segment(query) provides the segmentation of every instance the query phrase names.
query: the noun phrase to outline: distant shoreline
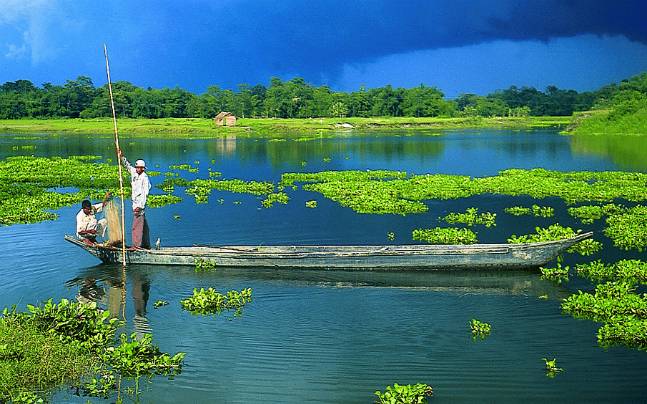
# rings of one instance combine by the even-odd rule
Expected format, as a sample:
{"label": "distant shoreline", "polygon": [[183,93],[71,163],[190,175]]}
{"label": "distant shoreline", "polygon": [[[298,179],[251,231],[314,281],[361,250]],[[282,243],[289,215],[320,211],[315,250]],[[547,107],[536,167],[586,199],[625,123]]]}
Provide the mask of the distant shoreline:
{"label": "distant shoreline", "polygon": [[[236,127],[216,127],[211,119],[197,118],[177,118],[143,119],[122,118],[118,120],[119,132],[122,137],[145,136],[197,137],[216,138],[233,136],[257,138],[278,138],[283,137],[325,134],[329,136],[340,131],[347,134],[386,129],[402,129],[439,130],[469,128],[524,129],[544,127],[559,127],[569,125],[572,120],[571,116],[535,116],[530,117],[495,117],[491,118],[477,117],[449,118],[428,117],[420,118],[410,117],[354,118],[318,118],[296,119],[262,118],[239,118]],[[94,134],[101,135],[113,135],[113,126],[111,118],[79,119],[36,119],[0,120],[0,133]]]}

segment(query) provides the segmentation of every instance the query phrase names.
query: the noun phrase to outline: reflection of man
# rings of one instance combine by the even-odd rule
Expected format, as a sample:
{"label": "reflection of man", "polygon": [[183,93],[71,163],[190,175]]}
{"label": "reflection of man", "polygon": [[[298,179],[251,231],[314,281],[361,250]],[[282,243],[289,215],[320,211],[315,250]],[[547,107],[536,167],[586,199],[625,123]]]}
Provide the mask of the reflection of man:
{"label": "reflection of man", "polygon": [[119,149],[118,153],[124,165],[131,175],[133,217],[132,234],[132,247],[135,249],[150,249],[149,230],[145,215],[145,208],[146,202],[151,186],[148,176],[145,172],[146,169],[144,160],[136,160],[134,168]]}
{"label": "reflection of man", "polygon": [[92,205],[89,200],[83,200],[81,205],[82,209],[77,213],[76,220],[76,229],[77,237],[82,240],[87,244],[92,245],[96,244],[96,238],[100,233],[103,238],[107,227],[107,220],[104,218],[97,220],[95,214],[102,211],[111,193],[106,193],[103,202]]}
{"label": "reflection of man", "polygon": [[150,281],[145,275],[137,271],[132,273],[132,295],[134,304],[135,314],[133,319],[133,323],[136,334],[140,337],[144,334],[151,333],[151,329],[146,316],[147,312],[146,306],[149,298],[150,286]]}

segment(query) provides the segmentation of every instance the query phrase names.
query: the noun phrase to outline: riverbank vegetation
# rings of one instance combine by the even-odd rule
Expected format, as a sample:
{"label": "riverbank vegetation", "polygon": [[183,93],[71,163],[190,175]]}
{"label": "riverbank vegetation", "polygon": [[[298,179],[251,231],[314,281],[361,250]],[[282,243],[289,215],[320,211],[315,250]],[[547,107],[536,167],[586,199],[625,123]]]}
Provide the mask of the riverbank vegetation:
{"label": "riverbank vegetation", "polygon": [[617,84],[606,86],[601,89],[592,110],[575,114],[573,123],[567,132],[579,135],[617,134],[630,135],[647,135],[647,73],[643,73]]}
{"label": "riverbank vegetation", "polygon": [[28,313],[17,312],[14,308],[4,310],[0,321],[0,402],[37,402],[45,399],[57,389],[64,386],[74,386],[79,395],[106,397],[117,388],[116,377],[129,378],[137,384],[140,377],[158,375],[171,376],[180,373],[185,353],[178,353],[172,356],[162,352],[153,344],[151,335],[146,335],[140,339],[122,334],[115,340],[115,333],[122,323],[111,317],[109,312],[98,309],[95,303],[86,304],[76,303],[64,299],[55,304],[50,300],[39,306],[28,305]]}
{"label": "riverbank vegetation", "polygon": [[[124,138],[135,137],[152,137],[169,136],[175,138],[187,137],[192,138],[237,137],[268,138],[274,140],[289,138],[299,141],[305,141],[337,136],[362,135],[364,130],[378,131],[391,129],[436,131],[443,130],[477,128],[526,129],[569,125],[571,117],[543,116],[541,117],[379,117],[284,119],[280,118],[240,118],[235,127],[216,127],[210,118],[162,118],[158,119],[138,118],[119,118],[120,136]],[[37,119],[0,120],[0,133],[49,133],[53,135],[66,134],[87,134],[113,136],[113,124],[110,118],[51,118]]]}
{"label": "riverbank vegetation", "polygon": [[[531,87],[512,87],[483,96],[468,93],[449,100],[439,88],[422,85],[406,89],[387,86],[348,92],[334,91],[325,85],[317,87],[298,77],[285,81],[275,77],[271,79],[268,86],[240,84],[235,90],[209,86],[203,94],[194,94],[181,88],[143,89],[123,80],[112,84],[118,118],[212,118],[222,111],[229,111],[241,118],[386,117],[476,117],[509,116],[513,117],[534,116],[569,116],[575,111],[588,110],[597,98],[597,92],[579,93],[573,90],[564,90],[550,85],[544,92]],[[43,118],[84,118],[111,117],[107,85],[96,88],[90,77],[81,76],[62,85],[45,84],[40,87],[25,79],[0,85],[0,119]]]}

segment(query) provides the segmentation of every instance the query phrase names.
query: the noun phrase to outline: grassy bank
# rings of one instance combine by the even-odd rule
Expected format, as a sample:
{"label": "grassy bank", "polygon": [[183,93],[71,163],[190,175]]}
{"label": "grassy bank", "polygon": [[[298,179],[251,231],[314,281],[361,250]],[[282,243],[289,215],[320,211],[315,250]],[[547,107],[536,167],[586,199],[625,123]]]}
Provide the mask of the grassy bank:
{"label": "grassy bank", "polygon": [[[221,137],[232,136],[255,137],[279,137],[288,135],[329,134],[339,131],[348,133],[350,129],[359,130],[402,129],[430,129],[434,130],[472,128],[501,128],[522,129],[566,125],[570,123],[572,117],[543,117],[453,118],[381,117],[383,118],[333,118],[287,119],[260,118],[256,119],[239,118],[237,127],[215,127],[211,119],[187,118],[144,119],[118,119],[120,134],[127,136],[171,135],[175,137]],[[112,120],[107,118],[95,119],[48,119],[0,120],[0,133],[74,133],[111,135],[113,131]]]}
{"label": "grassy bank", "polygon": [[615,135],[647,135],[647,108],[643,108],[637,111],[619,116],[614,116],[613,110],[595,110],[575,114],[572,126],[568,128],[568,133],[579,135],[604,135],[608,134]]}

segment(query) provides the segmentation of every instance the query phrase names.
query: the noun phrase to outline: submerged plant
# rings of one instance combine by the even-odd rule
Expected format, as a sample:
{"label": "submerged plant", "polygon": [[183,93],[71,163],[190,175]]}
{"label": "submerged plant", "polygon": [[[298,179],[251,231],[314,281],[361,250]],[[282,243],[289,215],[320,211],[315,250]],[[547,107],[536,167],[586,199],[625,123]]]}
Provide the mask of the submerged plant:
{"label": "submerged plant", "polygon": [[483,338],[487,337],[491,331],[491,325],[488,323],[482,322],[476,319],[471,319],[469,324],[471,329],[472,334],[474,338],[478,337]]}
{"label": "submerged plant", "polygon": [[467,208],[466,213],[451,213],[442,218],[443,220],[450,224],[461,223],[471,226],[479,224],[480,225],[484,225],[487,227],[496,226],[495,219],[496,221],[496,214],[490,212],[478,213],[478,208]]}
{"label": "submerged plant", "polygon": [[235,315],[239,315],[242,311],[243,307],[252,300],[252,289],[248,288],[244,289],[239,292],[234,290],[229,290],[226,294],[222,294],[211,288],[206,289],[202,288],[198,289],[194,289],[191,297],[182,300],[181,304],[184,309],[196,314],[218,314],[224,310],[232,309],[236,310]]}
{"label": "submerged plant", "polygon": [[472,244],[477,242],[477,236],[472,230],[465,228],[445,228],[435,227],[437,228],[425,229],[414,229],[412,234],[413,240],[422,241],[432,244]]}
{"label": "submerged plant", "polygon": [[380,391],[374,391],[377,398],[375,402],[379,404],[419,404],[427,402],[427,397],[431,397],[433,395],[433,391],[432,387],[426,384],[420,383],[413,385],[400,385],[396,383],[392,386],[387,386],[384,392]]}

